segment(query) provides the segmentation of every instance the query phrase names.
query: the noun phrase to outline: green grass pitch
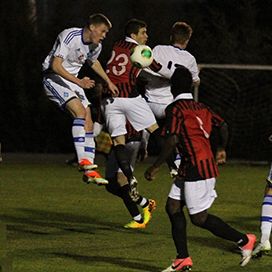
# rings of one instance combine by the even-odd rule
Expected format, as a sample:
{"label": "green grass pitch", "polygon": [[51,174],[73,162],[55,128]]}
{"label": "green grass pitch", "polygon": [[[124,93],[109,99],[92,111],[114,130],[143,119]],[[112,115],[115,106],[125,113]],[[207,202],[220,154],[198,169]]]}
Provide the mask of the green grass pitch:
{"label": "green grass pitch", "polygon": [[[108,193],[104,187],[97,186],[92,184],[88,185],[81,182],[81,174],[73,167],[65,165],[62,161],[53,162],[45,160],[32,163],[25,160],[14,162],[4,161],[0,166],[0,201],[1,240],[0,261],[5,262],[3,256],[7,256],[12,264],[10,270],[17,272],[141,272],[159,272],[169,265],[176,254],[170,232],[170,226],[164,207],[171,183],[166,166],[162,167],[155,181],[150,182],[144,181],[143,174],[149,163],[145,162],[137,165],[136,172],[141,194],[157,201],[157,208],[150,223],[146,229],[140,230],[127,230],[121,227],[131,219],[121,200]],[[221,217],[233,226],[244,232],[254,232],[259,238],[259,219],[266,175],[268,171],[268,166],[256,166],[234,165],[230,164],[220,168],[221,175],[217,180],[217,190],[218,196],[210,212]],[[216,237],[209,233],[194,226],[188,220],[189,251],[194,263],[192,272],[255,271],[270,271],[272,261],[271,254],[258,260],[253,260],[244,268],[239,267],[240,254],[234,244]],[[6,246],[4,242],[6,237]]]}

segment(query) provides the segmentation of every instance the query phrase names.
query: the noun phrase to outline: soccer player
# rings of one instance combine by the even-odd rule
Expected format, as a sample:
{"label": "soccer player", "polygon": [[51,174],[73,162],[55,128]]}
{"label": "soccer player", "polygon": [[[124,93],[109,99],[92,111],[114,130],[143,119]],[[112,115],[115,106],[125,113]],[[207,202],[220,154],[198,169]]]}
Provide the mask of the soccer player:
{"label": "soccer player", "polygon": [[199,72],[195,57],[186,50],[188,44],[192,34],[192,30],[191,26],[184,22],[178,21],[172,26],[170,38],[170,45],[158,45],[153,48],[153,53],[154,59],[163,66],[160,70],[160,74],[154,72],[146,67],[141,75],[148,81],[145,88],[145,96],[152,111],[157,119],[161,119],[165,117],[165,110],[167,105],[173,102],[173,96],[170,89],[170,82],[169,80],[177,67],[181,65],[187,67],[190,71],[192,75],[194,85],[198,85],[200,83]]}
{"label": "soccer player", "polygon": [[[170,89],[170,78],[175,70],[176,67],[182,65],[188,68],[192,75],[194,85],[200,85],[199,71],[195,57],[186,50],[188,44],[190,40],[193,30],[186,22],[178,21],[173,24],[170,35],[170,45],[158,45],[153,48],[153,58],[163,66],[160,70],[160,74],[152,71],[151,69],[145,68],[141,75],[147,82],[145,89],[145,97],[159,124],[162,123],[165,116],[165,110],[168,104],[172,103],[173,99],[173,96]],[[175,165],[168,161],[168,165],[170,169],[170,174],[173,178],[177,173]],[[178,165],[181,157],[175,152],[172,157]]]}
{"label": "soccer player", "polygon": [[[109,192],[121,198],[125,205],[132,218],[130,222],[124,225],[124,228],[133,229],[140,229],[145,228],[151,219],[152,213],[156,207],[156,203],[155,200],[149,199],[140,195],[136,201],[133,200],[130,195],[130,187],[128,183],[127,179],[119,167],[114,152],[110,152],[106,165],[106,170],[105,177],[110,183],[105,187]],[[126,148],[128,152],[129,157],[129,162],[131,166],[132,171],[134,170],[137,156],[141,143],[141,132],[136,132],[128,122],[127,127]],[[143,216],[140,212],[137,205],[138,205],[142,208]]]}
{"label": "soccer player", "polygon": [[[128,121],[132,125],[135,130],[139,131],[146,129],[151,133],[153,133],[159,137],[158,126],[152,112],[146,102],[139,93],[136,86],[136,80],[141,70],[131,64],[130,58],[131,50],[139,44],[145,44],[148,38],[147,31],[147,26],[145,22],[135,19],[130,19],[125,26],[125,39],[117,42],[115,44],[112,51],[112,55],[107,65],[107,74],[112,81],[118,87],[119,93],[118,97],[110,98],[106,99],[105,104],[105,116],[107,128],[113,140],[115,156],[122,171],[127,178],[131,188],[131,195],[136,202],[137,200],[137,181],[132,172],[128,159],[127,151],[125,147],[126,123]],[[151,65],[153,70],[157,71],[162,67],[154,61]]]}
{"label": "soccer player", "polygon": [[84,92],[84,89],[89,89],[95,86],[95,81],[88,77],[78,78],[78,74],[81,68],[86,61],[95,72],[108,83],[108,88],[113,95],[117,94],[118,90],[106,74],[97,58],[103,48],[101,44],[111,27],[111,23],[107,17],[102,14],[94,14],[89,17],[87,24],[82,28],[72,28],[66,29],[59,34],[52,49],[46,58],[43,63],[43,84],[46,94],[50,100],[56,103],[61,109],[65,109],[72,115],[74,119],[72,127],[72,132],[74,144],[77,155],[80,170],[84,171],[84,175],[93,180],[94,183],[103,184],[107,183],[95,169],[98,166],[94,164],[95,150],[95,145],[93,131],[93,124],[90,109],[90,104]]}
{"label": "soccer player", "polygon": [[172,235],[177,251],[177,256],[173,263],[163,271],[167,272],[174,271],[187,271],[191,269],[192,265],[192,259],[189,254],[187,246],[186,221],[185,215],[183,209],[186,205],[192,223],[197,226],[208,230],[212,233],[217,236],[237,243],[241,250],[242,256],[240,265],[244,266],[249,262],[256,239],[255,235],[251,234],[244,234],[236,230],[216,216],[207,212],[211,206],[217,195],[215,189],[216,177],[218,173],[218,168],[211,149],[209,138],[211,132],[212,126],[218,127],[221,137],[221,146],[218,150],[216,158],[218,163],[224,163],[226,159],[225,147],[227,142],[227,126],[223,119],[211,111],[206,105],[194,101],[191,91],[192,87],[192,76],[190,72],[187,68],[181,66],[177,68],[171,78],[171,91],[175,101],[166,107],[166,123],[163,129],[162,133],[166,138],[166,143],[157,159],[151,167],[146,170],[145,175],[146,179],[152,180],[167,156],[177,146],[179,151],[183,154],[177,177],[174,181],[167,199],[166,208],[172,227]]}
{"label": "soccer player", "polygon": [[262,253],[266,253],[271,250],[270,238],[272,226],[272,162],[271,164],[270,170],[266,180],[266,184],[264,197],[262,205],[261,218],[260,217],[261,225],[260,227],[261,231],[261,237],[260,242],[256,247],[253,252],[253,256],[256,257],[261,257]]}

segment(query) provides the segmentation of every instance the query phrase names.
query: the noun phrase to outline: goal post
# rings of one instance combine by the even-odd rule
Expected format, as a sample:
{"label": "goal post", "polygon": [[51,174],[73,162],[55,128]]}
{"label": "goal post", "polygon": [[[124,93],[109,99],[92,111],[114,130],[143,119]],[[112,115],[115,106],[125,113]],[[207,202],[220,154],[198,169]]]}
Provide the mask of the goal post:
{"label": "goal post", "polygon": [[195,87],[194,92],[195,100],[205,103],[222,116],[228,122],[230,129],[230,139],[228,147],[228,153],[231,158],[256,161],[263,160],[272,160],[272,142],[270,141],[272,133],[272,65],[252,65],[230,64],[199,64],[201,85]]}

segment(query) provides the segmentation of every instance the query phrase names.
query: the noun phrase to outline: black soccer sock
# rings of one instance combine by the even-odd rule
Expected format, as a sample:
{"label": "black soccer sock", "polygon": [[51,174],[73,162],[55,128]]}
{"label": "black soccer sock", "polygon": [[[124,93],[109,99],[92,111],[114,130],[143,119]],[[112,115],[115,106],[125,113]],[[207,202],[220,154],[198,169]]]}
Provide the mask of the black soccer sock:
{"label": "black soccer sock", "polygon": [[116,180],[109,178],[106,179],[110,182],[105,186],[107,191],[110,193],[119,197],[122,198],[121,189],[120,185],[116,182]]}
{"label": "black soccer sock", "polygon": [[[121,196],[126,207],[132,217],[135,217],[141,213],[139,211],[137,205],[131,198],[130,195],[130,186],[127,184],[120,188]],[[143,221],[138,221],[141,223],[143,223]]]}
{"label": "black soccer sock", "polygon": [[218,237],[228,240],[238,243],[239,243],[239,246],[243,246],[247,243],[248,239],[246,235],[236,230],[230,226],[221,219],[220,218],[210,214],[209,213],[207,219],[205,222],[201,227],[208,230]]}
{"label": "black soccer sock", "polygon": [[124,145],[118,145],[113,147],[118,164],[124,174],[128,180],[130,182],[133,177],[133,175],[130,164],[128,159],[129,157],[128,151]]}
{"label": "black soccer sock", "polygon": [[189,255],[187,245],[187,238],[186,223],[186,219],[183,211],[174,214],[170,214],[168,213],[169,218],[171,222],[172,228],[172,235],[175,245],[177,252],[177,258],[185,258],[189,257]]}

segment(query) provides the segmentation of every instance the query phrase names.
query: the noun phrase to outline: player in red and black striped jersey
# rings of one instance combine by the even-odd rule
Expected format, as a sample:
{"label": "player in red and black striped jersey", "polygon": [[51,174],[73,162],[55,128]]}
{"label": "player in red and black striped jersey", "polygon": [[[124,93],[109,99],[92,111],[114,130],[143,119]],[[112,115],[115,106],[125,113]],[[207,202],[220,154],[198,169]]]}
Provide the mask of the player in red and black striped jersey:
{"label": "player in red and black striped jersey", "polygon": [[[105,104],[105,116],[107,128],[113,140],[114,148],[113,148],[119,165],[128,180],[131,187],[131,191],[135,190],[137,182],[133,175],[129,164],[127,151],[125,147],[125,135],[127,134],[126,125],[127,120],[131,124],[136,131],[141,131],[145,129],[159,138],[158,126],[155,117],[147,103],[139,93],[136,84],[136,79],[141,70],[138,68],[133,66],[130,60],[131,49],[140,44],[145,44],[148,38],[147,31],[147,26],[145,22],[135,19],[133,19],[128,21],[125,27],[125,39],[116,43],[113,48],[111,57],[107,64],[107,75],[118,88],[119,92],[118,96],[106,99]],[[155,62],[150,66],[157,71],[162,67]]]}
{"label": "player in red and black striped jersey", "polygon": [[[208,230],[212,233],[217,236],[237,243],[242,252],[241,266],[246,265],[250,259],[256,238],[254,234],[244,234],[234,229],[219,218],[208,213],[208,210],[217,196],[215,189],[216,177],[218,173],[217,163],[224,163],[226,159],[225,147],[227,143],[227,126],[223,119],[211,111],[208,107],[201,103],[195,102],[191,93],[192,87],[192,76],[189,70],[183,66],[176,68],[171,80],[171,91],[174,97],[174,102],[169,105],[166,109],[166,124],[162,131],[166,141],[161,153],[155,162],[145,173],[145,177],[149,180],[153,179],[161,164],[169,155],[176,146],[181,153],[183,158],[177,177],[174,181],[167,200],[166,209],[172,225],[172,235],[177,251],[177,257],[173,264],[164,271],[184,271],[192,266],[192,261],[187,248],[186,219],[183,210],[184,206],[186,206],[190,216],[191,222],[197,226]],[[218,151],[216,161],[213,155],[209,139],[211,132],[213,126],[218,126],[222,140],[221,147]]]}
{"label": "player in red and black striped jersey", "polygon": [[[139,95],[137,88],[136,83],[137,78],[142,69],[134,66],[130,60],[130,55],[133,49],[138,44],[145,44],[147,40],[147,35],[143,27],[141,36],[138,43],[133,38],[127,37],[123,40],[117,41],[114,45],[112,52],[112,55],[107,65],[107,73],[112,82],[118,87],[119,92],[118,97],[135,97]],[[161,69],[161,65],[154,60],[149,67],[154,71],[158,71]]]}

